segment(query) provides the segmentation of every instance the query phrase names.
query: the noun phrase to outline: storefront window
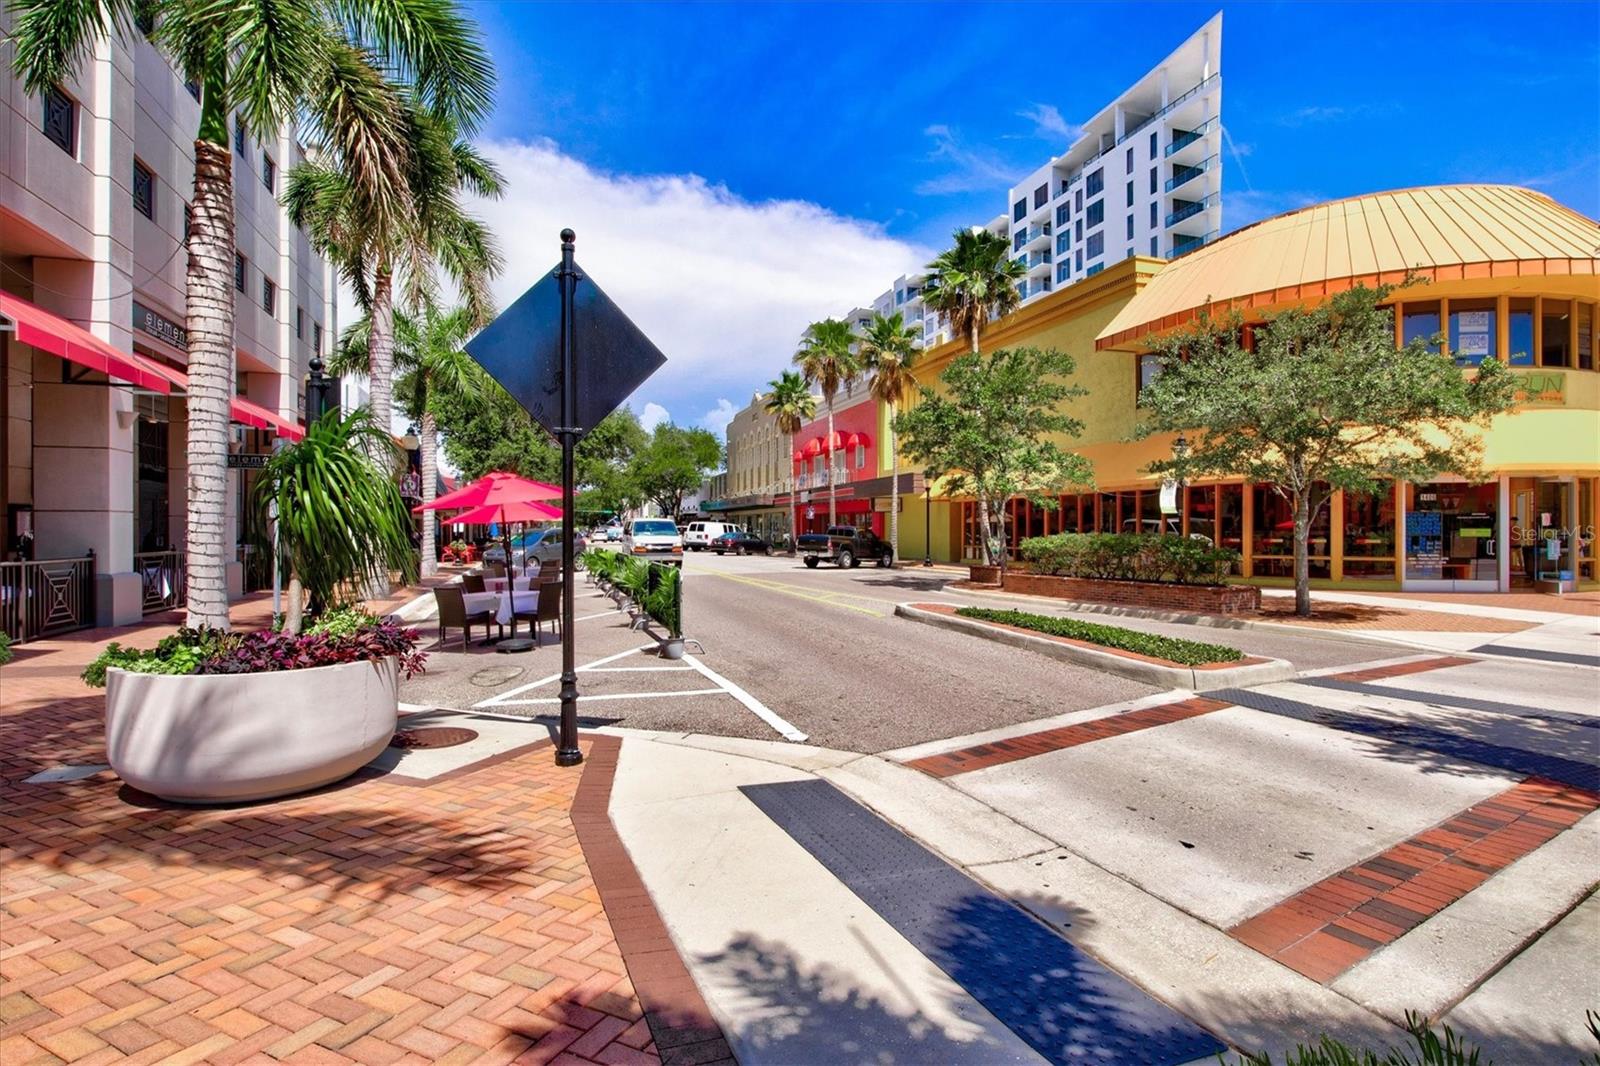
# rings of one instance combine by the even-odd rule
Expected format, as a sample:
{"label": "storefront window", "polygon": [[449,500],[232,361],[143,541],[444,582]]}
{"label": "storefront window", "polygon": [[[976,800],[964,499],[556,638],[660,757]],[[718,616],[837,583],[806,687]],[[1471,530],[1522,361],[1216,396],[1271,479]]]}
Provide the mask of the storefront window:
{"label": "storefront window", "polygon": [[1452,301],[1449,306],[1449,350],[1457,365],[1476,367],[1485,359],[1497,357],[1495,300],[1480,300],[1475,301]]}
{"label": "storefront window", "polygon": [[1541,323],[1542,327],[1541,366],[1567,367],[1572,365],[1570,330],[1571,305],[1569,301],[1544,299],[1542,303]]}
{"label": "storefront window", "polygon": [[[1408,345],[1414,341],[1431,342],[1440,331],[1440,311],[1438,301],[1428,302],[1406,303],[1402,305],[1402,343]],[[1437,343],[1429,343],[1430,350],[1437,352],[1439,349]]]}
{"label": "storefront window", "polygon": [[1116,531],[1130,533],[1139,531],[1138,521],[1138,492],[1123,492],[1117,494],[1119,520]]}
{"label": "storefront window", "polygon": [[1056,529],[1063,533],[1075,533],[1079,531],[1078,495],[1070,495],[1060,498],[1056,521]]}
{"label": "storefront window", "polygon": [[1189,536],[1203,539],[1210,544],[1215,545],[1217,536],[1216,494],[1218,489],[1214,486],[1188,488],[1187,492],[1188,528]]}
{"label": "storefront window", "polygon": [[1098,503],[1097,522],[1097,530],[1101,532],[1112,532],[1116,531],[1118,519],[1117,506],[1117,493],[1098,493],[1097,498]]}
{"label": "storefront window", "polygon": [[[1256,485],[1252,487],[1253,519],[1252,554],[1253,577],[1293,577],[1294,519],[1292,500],[1271,486]],[[1329,506],[1325,503],[1312,515],[1308,545],[1310,576],[1316,578],[1330,577],[1330,529]]]}
{"label": "storefront window", "polygon": [[1405,523],[1405,576],[1407,580],[1497,580],[1496,535],[1498,516],[1498,484],[1446,483],[1408,484]]}
{"label": "storefront window", "polygon": [[1586,580],[1594,580],[1596,575],[1596,479],[1585,478],[1578,481],[1579,501],[1577,520],[1577,540],[1580,576]]}
{"label": "storefront window", "polygon": [[1028,537],[1038,537],[1046,535],[1045,525],[1048,511],[1045,507],[1028,501]]}
{"label": "storefront window", "polygon": [[1594,305],[1578,303],[1575,310],[1577,318],[1577,367],[1588,371],[1594,369],[1594,338],[1593,333]]}
{"label": "storefront window", "polygon": [[1392,488],[1387,485],[1374,494],[1349,493],[1344,494],[1344,555],[1343,572],[1348,578],[1393,578],[1395,570],[1394,557],[1395,526]]}
{"label": "storefront window", "polygon": [[1534,340],[1533,317],[1534,303],[1532,299],[1521,298],[1509,300],[1509,335],[1510,353],[1509,366],[1534,366]]}

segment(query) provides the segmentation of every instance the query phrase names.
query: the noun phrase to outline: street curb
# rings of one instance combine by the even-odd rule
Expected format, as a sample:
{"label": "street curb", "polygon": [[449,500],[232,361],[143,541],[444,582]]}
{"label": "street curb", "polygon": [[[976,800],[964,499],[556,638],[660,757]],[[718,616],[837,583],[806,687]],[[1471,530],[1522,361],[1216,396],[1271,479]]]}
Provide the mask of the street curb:
{"label": "street curb", "polygon": [[908,603],[896,604],[895,615],[909,620],[940,627],[1040,653],[1092,669],[1165,688],[1179,688],[1197,692],[1226,688],[1242,688],[1294,679],[1297,673],[1292,663],[1279,659],[1233,667],[1202,669],[1178,665],[1163,665],[1091,648],[993,626],[959,617],[924,610]]}

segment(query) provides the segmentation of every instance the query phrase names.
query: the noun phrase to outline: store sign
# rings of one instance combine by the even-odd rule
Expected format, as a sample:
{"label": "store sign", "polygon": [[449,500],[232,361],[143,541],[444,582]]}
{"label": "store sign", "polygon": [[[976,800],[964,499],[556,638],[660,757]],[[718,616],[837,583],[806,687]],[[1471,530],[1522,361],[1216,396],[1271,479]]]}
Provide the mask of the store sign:
{"label": "store sign", "polygon": [[227,467],[231,469],[263,469],[270,458],[270,453],[230,453],[227,457]]}
{"label": "store sign", "polygon": [[186,350],[187,335],[184,327],[136,301],[132,303],[133,311],[133,328],[149,335],[175,348]]}
{"label": "store sign", "polygon": [[1167,515],[1179,513],[1177,498],[1177,482],[1170,480],[1165,480],[1162,484],[1159,496],[1160,513]]}
{"label": "store sign", "polygon": [[1561,372],[1545,371],[1513,373],[1516,384],[1514,402],[1518,404],[1565,404],[1565,374]]}

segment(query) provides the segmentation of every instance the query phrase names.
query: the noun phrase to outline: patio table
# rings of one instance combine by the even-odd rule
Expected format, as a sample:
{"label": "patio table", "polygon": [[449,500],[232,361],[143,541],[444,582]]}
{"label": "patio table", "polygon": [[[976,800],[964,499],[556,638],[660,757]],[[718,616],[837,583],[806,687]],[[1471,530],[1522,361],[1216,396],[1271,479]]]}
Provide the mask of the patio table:
{"label": "patio table", "polygon": [[469,615],[485,610],[493,611],[496,621],[503,625],[511,625],[513,637],[515,633],[514,611],[536,611],[540,593],[538,588],[512,591],[487,591],[480,593],[464,593],[463,598],[466,610]]}

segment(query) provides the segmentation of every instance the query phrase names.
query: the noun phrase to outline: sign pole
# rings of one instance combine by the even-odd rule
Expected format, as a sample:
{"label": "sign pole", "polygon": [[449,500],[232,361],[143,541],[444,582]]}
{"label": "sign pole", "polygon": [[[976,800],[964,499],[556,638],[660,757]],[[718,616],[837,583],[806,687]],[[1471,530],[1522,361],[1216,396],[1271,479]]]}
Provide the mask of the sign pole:
{"label": "sign pole", "polygon": [[575,590],[574,552],[575,522],[574,518],[575,448],[578,431],[577,377],[574,329],[574,305],[576,284],[580,277],[574,262],[575,233],[570,228],[561,230],[561,263],[557,276],[560,282],[561,418],[559,428],[562,452],[562,557],[563,577],[562,600],[562,662],[559,735],[555,761],[558,766],[572,766],[582,762],[583,756],[578,746],[576,705],[578,696],[575,660],[574,594]]}

